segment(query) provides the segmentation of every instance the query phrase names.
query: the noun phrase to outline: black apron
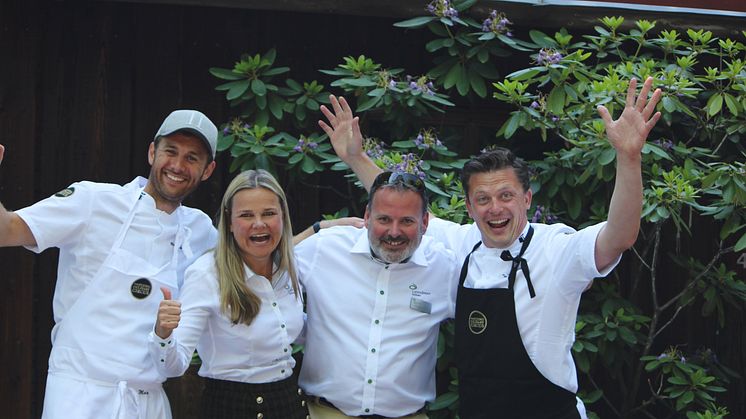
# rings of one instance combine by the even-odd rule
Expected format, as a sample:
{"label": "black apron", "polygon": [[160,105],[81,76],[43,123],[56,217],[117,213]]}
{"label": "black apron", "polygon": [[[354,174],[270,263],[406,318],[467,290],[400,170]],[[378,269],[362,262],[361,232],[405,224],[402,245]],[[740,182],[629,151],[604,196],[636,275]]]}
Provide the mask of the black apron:
{"label": "black apron", "polygon": [[[522,257],[533,235],[533,227],[530,227],[517,257],[512,257],[506,250],[501,257],[512,261],[508,289],[473,289],[464,287],[464,281],[467,275],[470,256],[482,243],[477,244],[466,258],[461,270],[456,307],[456,356],[459,379],[459,414],[462,419],[579,419],[575,394],[550,382],[537,370],[526,351],[521,338],[517,324],[513,289],[519,266],[524,273],[528,272],[527,262]],[[532,298],[535,294],[529,275],[525,275]]]}

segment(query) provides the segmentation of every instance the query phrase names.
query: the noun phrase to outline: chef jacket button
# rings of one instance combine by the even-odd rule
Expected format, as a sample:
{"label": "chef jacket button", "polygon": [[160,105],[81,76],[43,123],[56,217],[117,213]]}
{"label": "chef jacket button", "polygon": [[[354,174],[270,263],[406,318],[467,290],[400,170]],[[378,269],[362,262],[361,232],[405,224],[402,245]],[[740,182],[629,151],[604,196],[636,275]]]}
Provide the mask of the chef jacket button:
{"label": "chef jacket button", "polygon": [[298,395],[301,395],[302,393],[302,389],[300,388],[299,387],[297,391]]}
{"label": "chef jacket button", "polygon": [[262,404],[263,402],[264,401],[262,396],[258,396],[256,399],[257,404]]}
{"label": "chef jacket button", "polygon": [[257,419],[262,419],[264,417],[263,412],[262,414],[261,412],[257,414]]}
{"label": "chef jacket button", "polygon": [[306,404],[306,403],[303,399],[301,402],[301,406],[305,406]]}

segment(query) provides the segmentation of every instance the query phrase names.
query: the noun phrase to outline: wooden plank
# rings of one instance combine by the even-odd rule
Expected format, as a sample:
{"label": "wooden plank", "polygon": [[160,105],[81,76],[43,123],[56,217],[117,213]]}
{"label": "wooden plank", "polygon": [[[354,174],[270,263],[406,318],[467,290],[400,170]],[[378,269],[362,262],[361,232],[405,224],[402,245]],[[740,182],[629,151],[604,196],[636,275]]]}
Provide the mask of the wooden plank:
{"label": "wooden plank", "polygon": [[[36,77],[39,60],[40,33],[38,20],[33,18],[36,1],[24,2],[3,2],[0,6],[0,27],[4,29],[0,40],[0,93],[0,137],[6,148],[5,160],[0,168],[0,199],[8,209],[16,209],[29,204],[33,199],[34,185],[38,180],[34,171],[36,166],[35,149],[38,86]],[[0,264],[2,271],[0,278],[4,291],[0,296],[0,358],[3,364],[3,372],[0,376],[0,403],[3,417],[25,418],[33,416],[35,412],[33,393],[36,376],[31,373],[37,363],[34,354],[35,310],[37,306],[34,296],[35,280],[35,259],[30,252],[20,248],[10,249],[0,249]]]}

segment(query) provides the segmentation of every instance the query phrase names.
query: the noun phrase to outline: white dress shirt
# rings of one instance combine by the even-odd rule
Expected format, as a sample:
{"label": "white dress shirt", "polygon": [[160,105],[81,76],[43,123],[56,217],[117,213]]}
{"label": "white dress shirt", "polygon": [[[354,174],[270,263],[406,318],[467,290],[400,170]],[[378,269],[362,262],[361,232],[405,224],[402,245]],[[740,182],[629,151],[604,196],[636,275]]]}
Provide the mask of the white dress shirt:
{"label": "white dress shirt", "polygon": [[152,358],[163,375],[170,377],[182,375],[189,366],[195,346],[202,362],[199,372],[200,376],[223,380],[248,383],[262,383],[278,381],[290,377],[295,363],[290,345],[303,330],[303,310],[301,298],[295,296],[289,275],[285,272],[276,275],[271,282],[264,277],[256,274],[245,266],[246,283],[261,300],[259,312],[250,325],[232,323],[221,310],[219,290],[213,252],[208,252],[187,269],[181,294],[182,310],[179,325],[168,339],[161,339],[151,331],[149,339],[149,347]]}
{"label": "white dress shirt", "polygon": [[[555,384],[576,394],[578,388],[576,370],[571,352],[575,337],[574,333],[578,307],[582,293],[594,278],[606,276],[618,263],[619,259],[601,273],[596,269],[594,253],[596,237],[605,223],[596,224],[577,231],[563,224],[547,224],[532,223],[534,234],[523,257],[527,260],[532,282],[536,295],[531,299],[523,272],[518,270],[514,287],[514,295],[518,328],[525,347],[531,360],[542,375]],[[507,288],[511,262],[502,260],[500,256],[504,249],[490,248],[482,245],[471,255],[465,287],[478,289]],[[461,263],[479,239],[479,231],[476,224],[462,226],[448,221],[431,218],[427,233],[455,250]],[[508,250],[514,257],[520,252],[521,242],[517,239]],[[528,224],[520,235],[524,236],[528,231]]]}
{"label": "white dress shirt", "polygon": [[428,237],[423,237],[422,243],[406,263],[386,264],[371,258],[367,229],[349,227],[336,227],[323,230],[295,247],[301,279],[307,292],[307,332],[304,358],[299,379],[300,385],[308,394],[325,398],[346,414],[352,416],[376,414],[391,417],[398,417],[416,411],[435,398],[435,377],[436,349],[440,322],[454,316],[457,284],[457,263],[452,253]]}

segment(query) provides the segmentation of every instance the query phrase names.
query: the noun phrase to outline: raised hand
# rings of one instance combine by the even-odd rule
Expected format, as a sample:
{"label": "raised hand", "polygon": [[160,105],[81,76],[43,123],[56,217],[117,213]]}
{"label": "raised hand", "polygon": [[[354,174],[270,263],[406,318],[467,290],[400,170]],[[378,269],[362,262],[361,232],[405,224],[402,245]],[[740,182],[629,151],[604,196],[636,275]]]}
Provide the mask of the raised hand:
{"label": "raised hand", "polygon": [[660,89],[656,89],[648,102],[648,97],[653,81],[652,77],[648,77],[644,83],[639,95],[636,97],[637,80],[633,78],[630,81],[624,110],[617,120],[612,120],[611,115],[605,106],[599,106],[598,111],[604,123],[608,140],[617,152],[617,157],[623,157],[639,159],[641,151],[649,133],[660,118],[660,112],[653,113],[661,95]]}
{"label": "raised hand", "polygon": [[349,158],[354,158],[358,157],[363,153],[362,144],[363,140],[359,125],[359,118],[353,116],[352,110],[343,96],[338,98],[331,94],[329,98],[334,112],[330,111],[326,106],[322,105],[320,109],[329,122],[328,124],[322,120],[318,121],[319,125],[329,137],[336,154],[344,161],[349,163]]}
{"label": "raised hand", "polygon": [[178,327],[181,311],[181,302],[172,299],[171,291],[167,288],[161,287],[164,298],[160,303],[155,328],[155,333],[162,339],[166,339],[171,335],[173,330]]}

